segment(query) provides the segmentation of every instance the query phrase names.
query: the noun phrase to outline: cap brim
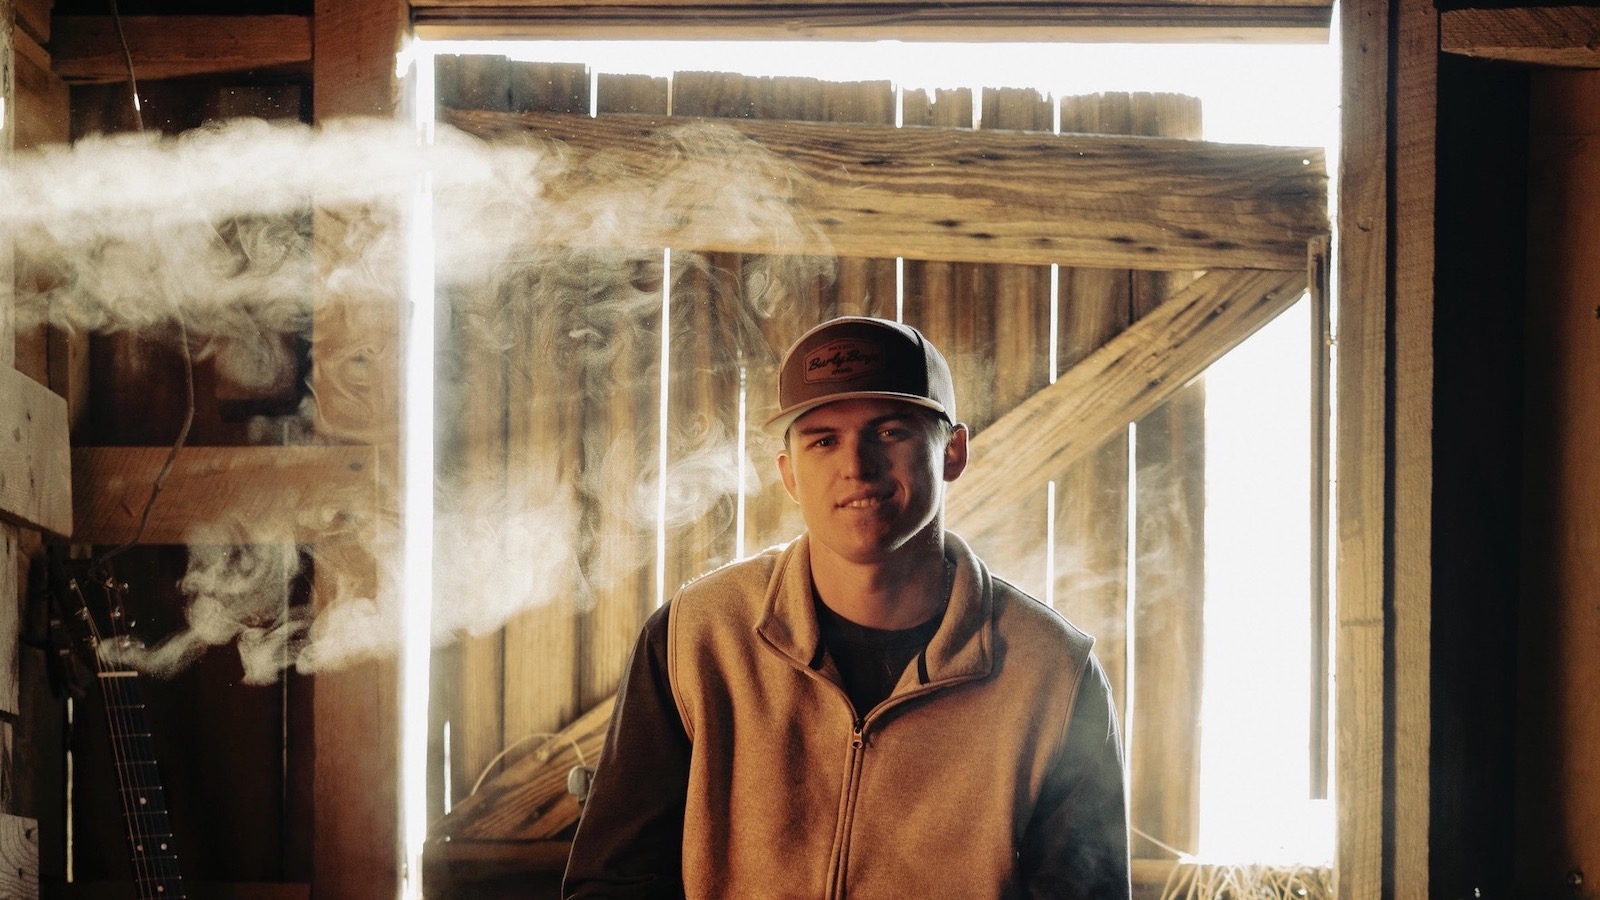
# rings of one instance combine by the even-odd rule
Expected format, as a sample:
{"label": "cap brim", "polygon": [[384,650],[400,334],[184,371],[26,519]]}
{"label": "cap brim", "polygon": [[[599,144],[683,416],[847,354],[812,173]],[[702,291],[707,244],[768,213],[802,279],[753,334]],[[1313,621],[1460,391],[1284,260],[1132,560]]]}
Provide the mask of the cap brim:
{"label": "cap brim", "polygon": [[862,391],[835,394],[794,405],[781,411],[766,421],[762,427],[765,432],[775,437],[782,438],[796,419],[821,406],[846,400],[861,399],[876,399],[900,401],[929,409],[949,418],[949,413],[939,404],[926,397],[913,394],[875,391]]}

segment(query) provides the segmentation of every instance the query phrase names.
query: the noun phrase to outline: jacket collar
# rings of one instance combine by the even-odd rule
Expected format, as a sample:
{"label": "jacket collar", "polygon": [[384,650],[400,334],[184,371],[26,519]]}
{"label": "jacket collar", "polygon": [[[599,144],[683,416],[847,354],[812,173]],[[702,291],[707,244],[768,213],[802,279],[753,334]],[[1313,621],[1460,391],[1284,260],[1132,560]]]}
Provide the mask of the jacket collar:
{"label": "jacket collar", "polygon": [[[953,564],[951,596],[942,621],[917,665],[918,679],[925,684],[988,675],[993,667],[993,586],[987,569],[961,538],[947,531],[944,538],[944,556]],[[801,667],[819,668],[823,656],[810,572],[809,535],[803,535],[782,550],[768,587],[763,617],[756,627],[757,635]]]}

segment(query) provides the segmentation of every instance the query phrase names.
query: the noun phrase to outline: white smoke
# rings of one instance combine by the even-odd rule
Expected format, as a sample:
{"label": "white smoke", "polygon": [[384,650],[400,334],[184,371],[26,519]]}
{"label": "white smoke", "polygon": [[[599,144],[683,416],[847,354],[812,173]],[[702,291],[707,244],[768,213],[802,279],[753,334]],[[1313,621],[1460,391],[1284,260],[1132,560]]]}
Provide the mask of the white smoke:
{"label": "white smoke", "polygon": [[[771,361],[760,323],[779,299],[831,275],[831,258],[781,252],[817,244],[815,230],[788,200],[806,189],[793,168],[731,131],[708,125],[669,133],[643,152],[577,156],[535,139],[484,140],[442,125],[426,145],[402,122],[354,119],[309,127],[237,119],[178,135],[124,134],[18,153],[0,171],[0,239],[16,247],[18,331],[47,325],[67,332],[125,333],[178,345],[245,389],[274,385],[296,367],[296,342],[313,341],[312,318],[338,312],[352,341],[312,351],[315,391],[295,414],[251,421],[247,434],[268,444],[366,443],[370,423],[386,421],[365,387],[380,378],[398,381],[403,351],[377,327],[405,308],[408,221],[422,183],[429,185],[444,347],[438,358],[441,460],[435,504],[435,640],[492,632],[522,610],[558,602],[583,611],[601,590],[649,565],[658,491],[652,411],[638,411],[639,439],[595,438],[582,416],[617,414],[659,376],[655,356],[663,284],[694,281],[719,296],[717,334],[696,336],[725,356],[702,363],[724,373],[738,360]],[[280,521],[194,520],[184,578],[187,626],[148,647],[120,648],[126,662],[170,676],[213,647],[236,646],[249,682],[271,681],[286,666],[310,672],[396,652],[400,636],[400,520],[396,509],[378,509],[352,521],[350,488],[313,486]],[[672,521],[715,520],[726,530],[729,493],[740,490],[735,436],[722,420],[685,418],[673,435],[667,490]],[[677,209],[714,210],[718,232],[777,251],[730,280],[700,255],[676,252],[663,272],[660,250],[615,249],[654,246],[659,234],[629,234],[643,222],[656,229]],[[532,423],[560,421],[581,464],[546,448],[535,427],[502,420],[522,416]],[[505,432],[497,466],[470,466],[475,428]],[[473,411],[487,382],[533,407]],[[560,360],[572,379],[548,384],[532,356]],[[314,566],[316,595],[306,607],[288,599]],[[381,470],[366,489],[394,498]],[[339,296],[340,307],[313,310],[317,297]]]}

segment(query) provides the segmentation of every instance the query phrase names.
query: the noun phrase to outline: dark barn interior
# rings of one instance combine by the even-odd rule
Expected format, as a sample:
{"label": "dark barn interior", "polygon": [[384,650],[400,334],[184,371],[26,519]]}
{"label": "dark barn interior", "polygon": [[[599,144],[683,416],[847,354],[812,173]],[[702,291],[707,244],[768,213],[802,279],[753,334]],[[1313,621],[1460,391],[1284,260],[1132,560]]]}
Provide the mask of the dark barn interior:
{"label": "dark barn interior", "polygon": [[[580,807],[568,775],[598,756],[627,653],[661,591],[798,530],[782,488],[740,467],[771,455],[758,431],[779,355],[808,325],[833,314],[897,314],[950,350],[977,460],[949,499],[950,526],[1007,572],[1066,547],[1107,579],[1018,578],[1097,635],[1120,705],[1140,710],[1128,762],[1136,897],[1174,897],[1175,853],[1197,847],[1202,569],[1186,563],[1147,577],[1129,559],[1204,543],[1204,370],[1304,296],[1328,356],[1317,374],[1318,664],[1310,763],[1337,811],[1334,859],[1306,885],[1337,898],[1585,898],[1600,875],[1600,709],[1591,686],[1600,681],[1600,197],[1600,12],[1583,6],[1378,0],[1079,0],[886,4],[505,0],[243,2],[0,0],[0,553],[0,813],[0,898],[172,897],[234,898],[554,897]],[[678,71],[670,79],[589,72],[584,65],[441,53],[419,79],[410,40],[704,40],[1328,43],[1342,53],[1339,151],[1207,143],[1194,97],[1136,92],[1057,97],[1004,87],[898,95],[891,83]],[[431,568],[406,570],[409,468],[429,459]],[[433,444],[407,444],[407,397],[422,379],[432,386]],[[426,84],[444,138],[420,151],[410,110]],[[432,578],[432,632],[401,615],[417,578]],[[404,367],[420,321],[438,349],[427,370]],[[124,810],[128,778],[165,795],[155,810]],[[407,808],[399,778],[414,753],[426,808]],[[408,299],[415,279],[430,280],[437,304],[419,317]],[[432,227],[428,266],[405,243],[420,220]],[[428,166],[431,219],[409,205]],[[131,820],[163,839],[129,848]],[[405,727],[423,693],[426,725]]]}

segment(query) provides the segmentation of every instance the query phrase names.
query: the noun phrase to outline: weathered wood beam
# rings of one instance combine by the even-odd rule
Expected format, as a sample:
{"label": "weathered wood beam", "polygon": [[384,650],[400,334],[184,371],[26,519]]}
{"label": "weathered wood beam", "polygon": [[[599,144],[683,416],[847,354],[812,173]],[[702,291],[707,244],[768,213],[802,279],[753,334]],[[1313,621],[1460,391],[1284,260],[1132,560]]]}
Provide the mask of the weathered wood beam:
{"label": "weathered wood beam", "polygon": [[[449,111],[447,122],[486,139],[542,139],[560,142],[576,154],[567,173],[546,186],[553,211],[576,212],[600,197],[635,198],[624,216],[606,217],[604,225],[551,231],[546,240],[582,246],[658,246],[753,253],[808,253],[858,257],[1184,270],[1215,267],[1303,270],[1306,241],[1328,232],[1322,151],[1164,139],[946,128],[657,117]],[[701,142],[693,132],[742,137],[791,164],[802,177],[763,196],[741,199],[788,209],[816,226],[778,235],[769,229],[731,229],[726,204],[732,155],[752,152],[745,142]],[[680,134],[693,154],[664,189],[659,152]]]}
{"label": "weathered wood beam", "polygon": [[73,516],[66,401],[37,382],[11,367],[8,359],[0,368],[0,447],[5,448],[0,453],[0,521],[64,537],[72,532]]}
{"label": "weathered wood beam", "polygon": [[547,840],[577,821],[581,809],[568,790],[568,773],[581,760],[592,768],[601,753],[615,700],[609,696],[558,733],[539,742],[454,807],[449,815],[433,824],[433,839],[470,840]]}
{"label": "weathered wood beam", "polygon": [[[123,16],[122,25],[135,73],[141,81],[199,75],[308,65],[312,59],[311,18],[293,15],[217,16]],[[111,16],[60,16],[54,19],[50,49],[57,74],[70,83],[120,82],[128,78],[127,63]]]}
{"label": "weathered wood beam", "polygon": [[0,896],[22,900],[33,900],[40,895],[38,820],[0,813]]}
{"label": "weathered wood beam", "polygon": [[1183,289],[990,426],[971,438],[971,464],[949,491],[945,512],[949,528],[970,542],[996,571],[1006,572],[1026,563],[1027,548],[1014,547],[1014,512],[1026,492],[1032,492],[1103,441],[1156,408],[1206,368],[1294,302],[1306,288],[1306,272],[1213,270]]}
{"label": "weathered wood beam", "polygon": [[16,29],[27,33],[39,43],[46,43],[50,40],[51,30],[51,19],[50,10],[54,0],[18,0],[15,4]]}
{"label": "weathered wood beam", "polygon": [[1585,6],[1491,9],[1460,9],[1444,11],[1439,17],[1439,47],[1445,52],[1474,57],[1555,67],[1582,68],[1600,68],[1600,9]]}
{"label": "weathered wood beam", "polygon": [[831,3],[746,6],[687,4],[607,3],[590,5],[436,0],[414,5],[417,35],[429,39],[599,38],[620,39],[660,39],[665,35],[686,39],[762,39],[998,41],[1263,42],[1326,42],[1329,33],[1330,6],[1321,2],[1240,4],[1140,3],[1050,4],[1008,3],[896,4]]}
{"label": "weathered wood beam", "polygon": [[[390,897],[411,892],[411,878],[395,864],[399,859],[412,866],[401,824],[400,772],[412,762],[402,756],[403,665],[398,658],[374,659],[315,676],[312,842],[312,895],[319,897]],[[377,508],[398,515],[400,393],[398,360],[402,329],[396,297],[405,297],[404,263],[384,264],[353,279],[348,240],[366,226],[391,221],[388,210],[370,210],[354,216],[316,207],[313,220],[315,280],[313,294],[310,389],[318,401],[316,427],[321,436],[357,435],[376,447]],[[400,111],[395,56],[409,35],[409,8],[404,0],[313,0],[313,109],[317,123],[350,116],[392,117]],[[380,571],[394,560],[376,558],[377,549],[350,546],[336,564],[320,561],[313,588],[321,596],[335,596],[342,586],[359,592],[354,596],[378,596]],[[402,643],[399,610],[386,610],[387,639]]]}
{"label": "weathered wood beam", "polygon": [[[368,535],[375,516],[376,468],[374,449],[363,445],[314,446],[186,447],[179,453],[152,510],[141,541],[152,544],[192,543],[198,529],[214,523],[242,544],[266,534],[278,540],[312,543],[342,535]],[[171,452],[167,447],[79,447],[72,450],[72,475],[76,517],[71,540],[83,544],[119,544],[134,537],[153,484]]]}

